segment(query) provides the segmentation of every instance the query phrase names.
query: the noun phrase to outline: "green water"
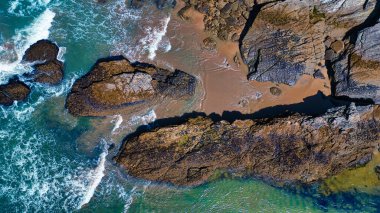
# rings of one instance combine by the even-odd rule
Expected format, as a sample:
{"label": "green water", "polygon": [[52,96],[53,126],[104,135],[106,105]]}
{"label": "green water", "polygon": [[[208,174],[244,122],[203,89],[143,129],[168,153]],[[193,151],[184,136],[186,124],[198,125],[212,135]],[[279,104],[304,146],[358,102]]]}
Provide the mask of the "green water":
{"label": "green water", "polygon": [[[0,208],[2,212],[156,212],[319,212],[323,211],[338,212],[377,212],[379,205],[378,198],[356,193],[350,193],[324,197],[308,190],[298,193],[273,187],[256,180],[222,180],[194,188],[179,188],[147,182],[129,177],[118,169],[111,160],[117,150],[107,151],[107,144],[114,143],[111,131],[115,124],[111,123],[105,126],[106,131],[100,131],[95,136],[89,137],[98,130],[91,124],[97,119],[77,118],[70,116],[64,108],[64,99],[74,80],[87,72],[98,58],[121,54],[135,60],[145,57],[153,50],[150,45],[154,39],[143,33],[157,31],[150,21],[168,17],[170,9],[157,10],[151,4],[141,9],[132,9],[125,6],[124,1],[111,1],[107,4],[98,4],[93,1],[81,0],[52,1],[44,0],[1,0],[0,5],[0,47],[12,44],[16,55],[21,56],[26,44],[32,40],[48,38],[58,43],[62,50],[65,63],[65,77],[61,85],[52,87],[29,83],[33,91],[31,96],[26,102],[0,108]],[[11,50],[2,48],[0,52],[0,81],[5,82],[13,75],[30,71],[30,67],[12,66]],[[143,124],[140,118],[137,114],[131,125]],[[161,46],[157,48],[156,54],[168,50]]]}

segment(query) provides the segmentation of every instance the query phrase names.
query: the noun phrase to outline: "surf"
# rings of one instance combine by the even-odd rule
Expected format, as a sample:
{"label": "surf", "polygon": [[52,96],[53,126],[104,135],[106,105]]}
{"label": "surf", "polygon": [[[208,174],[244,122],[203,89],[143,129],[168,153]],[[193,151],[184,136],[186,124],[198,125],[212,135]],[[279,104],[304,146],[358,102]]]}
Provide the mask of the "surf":
{"label": "surf", "polygon": [[[42,39],[47,39],[49,36],[49,31],[52,26],[53,21],[56,14],[49,9],[46,9],[43,13],[36,18],[30,25],[22,29],[16,30],[15,34],[10,41],[4,42],[0,49],[0,54],[6,56],[0,59],[0,83],[4,83],[10,76],[17,74],[21,74],[30,71],[30,65],[21,63],[22,59],[25,52],[29,47],[29,46]],[[13,60],[12,56],[8,54],[14,54],[15,59]]]}

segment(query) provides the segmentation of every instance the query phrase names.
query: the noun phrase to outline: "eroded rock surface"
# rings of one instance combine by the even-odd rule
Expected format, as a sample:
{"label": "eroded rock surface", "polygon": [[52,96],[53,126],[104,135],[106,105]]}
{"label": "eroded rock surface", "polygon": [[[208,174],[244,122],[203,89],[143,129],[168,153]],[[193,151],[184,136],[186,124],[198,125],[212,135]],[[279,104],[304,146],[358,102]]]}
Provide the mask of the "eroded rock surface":
{"label": "eroded rock surface", "polygon": [[243,175],[257,177],[282,184],[291,183],[311,183],[338,173],[346,169],[365,164],[370,160],[374,151],[379,146],[380,122],[380,106],[352,106],[336,108],[319,117],[309,117],[297,115],[286,118],[279,118],[271,120],[248,120],[229,123],[225,121],[215,122],[208,118],[201,117],[187,121],[183,124],[163,127],[137,135],[129,137],[125,142],[115,159],[130,175],[148,180],[171,183],[177,185],[196,185],[201,184],[220,171],[226,171]]}
{"label": "eroded rock surface", "polygon": [[26,51],[23,57],[23,61],[29,63],[33,64],[34,71],[26,76],[33,78],[32,79],[36,82],[50,84],[56,84],[60,83],[63,77],[63,63],[57,59],[59,51],[59,47],[51,41],[47,40],[40,40],[34,44],[29,47]]}
{"label": "eroded rock surface", "polygon": [[11,79],[8,83],[4,85],[0,85],[0,105],[10,106],[11,105],[16,101],[22,101],[26,99],[29,95],[31,91],[29,87],[24,83],[20,81],[17,79]]}
{"label": "eroded rock surface", "polygon": [[358,34],[355,44],[348,43],[345,52],[339,56],[337,60],[333,62],[334,77],[333,79],[334,89],[333,93],[337,96],[342,96],[354,99],[364,99],[372,101],[377,104],[380,104],[380,24],[376,24],[375,26],[363,29]]}
{"label": "eroded rock surface", "polygon": [[66,106],[71,114],[78,116],[98,116],[111,115],[126,110],[132,110],[137,107],[138,108],[149,105],[150,106],[164,100],[177,100],[190,98],[194,95],[197,83],[196,78],[184,72],[177,70],[173,72],[153,66],[154,65],[136,63],[132,64],[126,59],[120,57],[116,59],[111,59],[101,60],[97,62],[89,73],[76,81],[73,86],[67,100]]}
{"label": "eroded rock surface", "polygon": [[334,38],[336,42],[328,44],[342,52],[343,47],[340,41],[350,29],[364,22],[373,11],[376,1],[332,0],[311,1],[287,0],[285,1],[277,1],[267,4],[258,10],[252,25],[244,36],[241,41],[241,51],[244,61],[249,67],[249,73],[248,77],[250,80],[265,81],[294,85],[302,74],[306,74],[310,75],[314,74],[316,70],[324,68],[326,37]]}
{"label": "eroded rock surface", "polygon": [[324,58],[324,22],[317,21],[311,16],[310,3],[306,1],[291,0],[289,1],[274,3],[263,7],[258,14],[252,26],[242,42],[241,50],[244,60],[249,66],[249,79],[259,81],[268,81],[290,85],[294,85],[302,74],[308,74],[312,75],[318,67],[318,63],[323,62]]}

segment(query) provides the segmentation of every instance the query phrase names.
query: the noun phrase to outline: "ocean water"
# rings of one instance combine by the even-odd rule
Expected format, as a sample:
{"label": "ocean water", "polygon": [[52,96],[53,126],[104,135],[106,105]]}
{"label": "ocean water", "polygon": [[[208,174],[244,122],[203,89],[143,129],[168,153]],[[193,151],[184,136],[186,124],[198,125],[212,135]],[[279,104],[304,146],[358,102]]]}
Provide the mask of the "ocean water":
{"label": "ocean water", "polygon": [[151,3],[139,9],[130,8],[123,0],[111,0],[104,5],[91,0],[0,0],[0,84],[5,82],[14,75],[31,72],[29,64],[19,64],[23,53],[30,45],[41,39],[50,39],[60,45],[60,58],[65,61],[65,74],[63,83],[55,87],[30,83],[33,92],[27,102],[17,103],[10,107],[0,107],[0,212],[322,212],[326,211],[333,212],[377,212],[380,198],[368,195],[352,192],[325,197],[316,193],[311,189],[295,191],[273,187],[258,180],[224,179],[195,188],[178,188],[171,186],[157,184],[133,178],[121,172],[112,162],[116,149],[108,150],[110,143],[117,143],[112,136],[117,133],[127,134],[135,126],[147,124],[156,118],[155,112],[151,110],[142,115],[135,115],[126,122],[121,116],[110,117],[112,121],[94,136],[94,123],[97,119],[71,117],[64,108],[65,97],[75,79],[86,73],[98,58],[122,54],[132,60],[147,60],[154,63],[156,55],[171,51],[170,39],[165,36],[171,17],[170,8],[158,9]]}

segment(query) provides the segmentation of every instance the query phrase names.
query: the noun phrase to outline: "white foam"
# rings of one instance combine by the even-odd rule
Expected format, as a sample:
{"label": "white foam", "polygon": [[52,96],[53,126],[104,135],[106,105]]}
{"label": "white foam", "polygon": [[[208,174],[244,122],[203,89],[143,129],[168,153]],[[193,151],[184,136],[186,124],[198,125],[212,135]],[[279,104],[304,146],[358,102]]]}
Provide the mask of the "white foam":
{"label": "white foam", "polygon": [[64,56],[66,52],[66,47],[59,47],[59,53],[58,51],[57,59],[63,62],[65,61]]}
{"label": "white foam", "polygon": [[124,205],[123,212],[123,213],[127,213],[133,201],[133,197],[136,191],[137,187],[135,185],[130,192],[130,194],[128,195]]}
{"label": "white foam", "polygon": [[31,13],[37,10],[40,10],[47,7],[46,6],[50,3],[50,0],[14,0],[9,3],[8,13],[18,16],[24,16],[31,15]]}
{"label": "white foam", "polygon": [[160,42],[161,42],[167,31],[168,25],[171,19],[171,16],[168,16],[167,18],[163,20],[157,28],[147,27],[146,30],[146,34],[148,35],[140,40],[141,43],[148,52],[148,58],[153,61],[156,56],[156,51],[158,50]]}
{"label": "white foam", "polygon": [[53,20],[56,14],[47,8],[43,13],[32,22],[32,24],[25,28],[20,30],[16,30],[16,36],[12,37],[12,41],[11,41],[14,46],[14,50],[17,55],[17,59],[13,62],[5,61],[0,61],[0,82],[5,81],[4,77],[7,77],[14,74],[18,74],[26,72],[30,69],[28,65],[22,64],[20,63],[25,52],[29,46],[42,39],[47,39],[49,36],[49,29],[51,28]]}
{"label": "white foam", "polygon": [[[73,209],[78,205],[78,200],[83,193],[83,189],[87,180],[87,176],[81,175],[82,171],[76,162],[54,152],[54,147],[56,143],[55,135],[45,131],[39,131],[32,127],[20,128],[20,123],[11,121],[1,127],[7,130],[7,134],[2,134],[2,138],[4,143],[0,143],[1,150],[0,159],[8,164],[0,164],[0,170],[2,171],[0,189],[0,197],[6,197],[9,203],[7,204],[12,204],[12,210],[16,212],[40,212],[49,210],[53,212],[64,209]],[[4,142],[12,142],[12,146]]]}
{"label": "white foam", "polygon": [[115,125],[113,129],[112,128],[112,133],[114,133],[118,128],[119,130],[121,123],[122,125],[123,119],[124,118],[120,115],[115,115],[113,120],[111,121],[115,123]]}
{"label": "white foam", "polygon": [[147,125],[155,121],[157,117],[155,112],[154,110],[150,110],[148,113],[142,116],[133,116],[130,121],[130,125],[142,125],[140,124]]}
{"label": "white foam", "polygon": [[84,194],[82,199],[77,209],[81,209],[83,205],[89,203],[94,194],[96,189],[100,183],[105,174],[104,175],[105,167],[106,157],[108,154],[107,147],[105,147],[105,149],[100,155],[98,165],[94,170],[89,173],[89,177],[87,177],[91,180],[85,193]]}

